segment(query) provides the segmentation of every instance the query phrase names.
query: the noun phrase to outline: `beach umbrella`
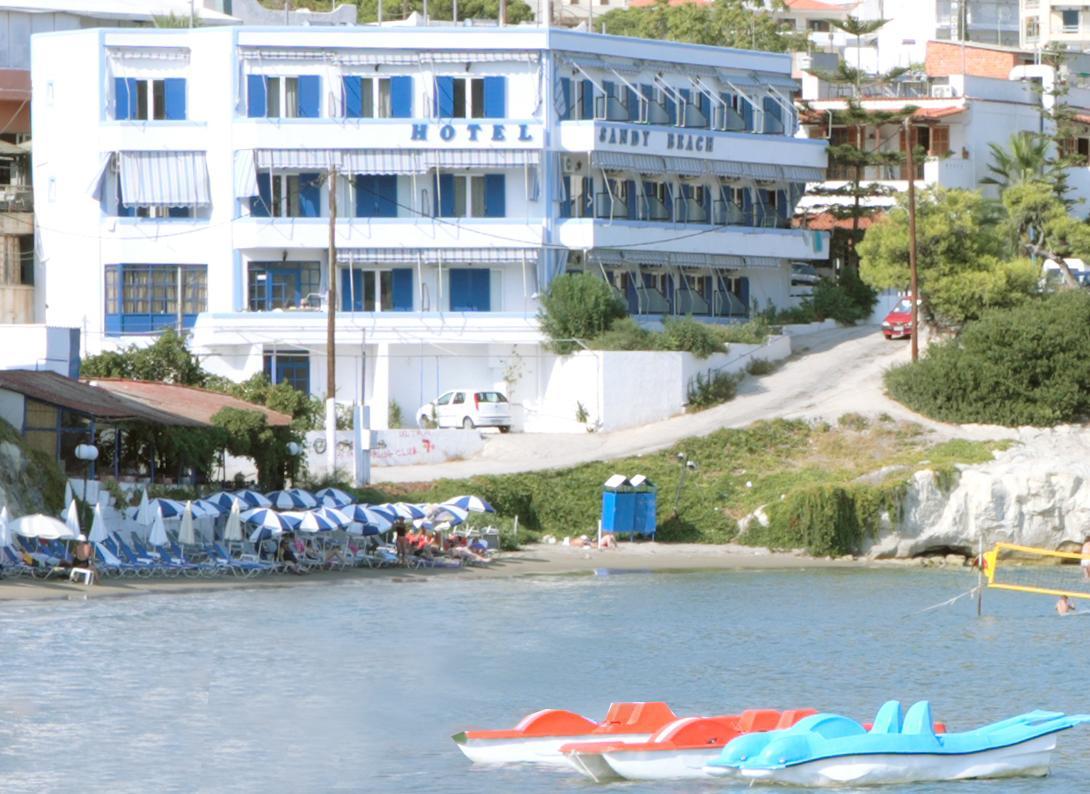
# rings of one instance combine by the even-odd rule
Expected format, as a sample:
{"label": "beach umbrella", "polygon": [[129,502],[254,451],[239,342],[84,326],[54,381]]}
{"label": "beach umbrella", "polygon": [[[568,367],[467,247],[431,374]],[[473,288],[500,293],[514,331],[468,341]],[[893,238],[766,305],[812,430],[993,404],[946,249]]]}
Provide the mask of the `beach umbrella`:
{"label": "beach umbrella", "polygon": [[244,505],[253,508],[266,508],[271,507],[271,502],[262,494],[256,491],[248,489],[242,489],[234,492],[234,496],[242,501]]}
{"label": "beach umbrella", "polygon": [[485,512],[496,513],[495,509],[487,502],[478,496],[470,495],[463,495],[446,500],[441,504],[448,505],[460,508],[465,511],[476,512]]}
{"label": "beach umbrella", "polygon": [[191,545],[197,545],[197,540],[194,525],[194,518],[193,514],[192,503],[187,501],[184,508],[180,525],[178,538],[179,542],[182,546]]}
{"label": "beach umbrella", "polygon": [[316,506],[317,502],[308,494],[309,499],[303,497],[291,490],[280,490],[271,492],[266,495],[272,507],[282,510],[301,510]]}
{"label": "beach umbrella", "polygon": [[148,504],[153,516],[157,515],[164,519],[180,517],[184,511],[185,505],[181,502],[176,500],[164,498],[155,498],[150,500]]}
{"label": "beach umbrella", "polygon": [[144,525],[150,525],[154,519],[154,514],[149,505],[147,490],[143,488],[140,502],[137,511],[135,519],[137,523]]}
{"label": "beach umbrella", "polygon": [[298,531],[310,533],[325,532],[332,531],[339,528],[335,522],[328,518],[317,513],[318,512],[288,512],[281,514],[285,517],[296,522],[293,528]]}
{"label": "beach umbrella", "polygon": [[151,546],[156,547],[166,546],[169,541],[166,531],[162,513],[157,512],[154,518],[148,538],[148,542]]}
{"label": "beach umbrella", "polygon": [[8,547],[13,545],[13,540],[11,530],[9,529],[10,515],[6,504],[0,511],[0,548]]}
{"label": "beach umbrella", "polygon": [[96,504],[91,529],[88,538],[91,542],[99,543],[104,541],[108,538],[108,533],[102,513],[101,506]]}
{"label": "beach umbrella", "polygon": [[250,543],[258,543],[265,540],[278,537],[283,534],[284,530],[276,527],[257,527],[249,536]]}
{"label": "beach umbrella", "polygon": [[469,511],[460,507],[450,504],[440,504],[438,505],[432,505],[429,511],[429,518],[433,521],[440,522],[445,521],[454,526],[463,523],[468,517]]}
{"label": "beach umbrella", "polygon": [[78,534],[58,519],[40,514],[34,514],[16,519],[9,524],[9,530],[14,534],[24,537],[34,537],[47,540],[59,539],[64,540],[74,540]]}
{"label": "beach umbrella", "polygon": [[311,511],[329,520],[338,528],[342,528],[347,526],[354,521],[351,516],[343,510],[332,507],[319,507]]}
{"label": "beach umbrella", "polygon": [[233,502],[238,498],[231,493],[224,491],[220,491],[205,497],[201,501],[213,504],[225,512],[229,511]]}
{"label": "beach umbrella", "polygon": [[79,518],[79,510],[74,499],[70,501],[64,517],[65,524],[72,530],[74,536],[78,536],[81,532],[81,528]]}
{"label": "beach umbrella", "polygon": [[241,513],[240,517],[242,521],[260,528],[274,529],[280,532],[292,530],[294,524],[290,518],[286,516],[268,508],[254,508]]}
{"label": "beach umbrella", "polygon": [[423,518],[427,515],[419,506],[401,502],[390,504],[384,504],[378,507],[385,512],[391,513],[397,518],[402,518],[408,520],[413,520]]}
{"label": "beach umbrella", "polygon": [[224,541],[241,541],[243,537],[241,529],[240,508],[240,501],[233,498],[224,531]]}
{"label": "beach umbrella", "polygon": [[297,498],[306,504],[307,508],[319,507],[319,499],[308,491],[304,489],[294,487],[287,490]]}
{"label": "beach umbrella", "polygon": [[207,499],[198,499],[191,502],[193,514],[195,518],[217,518],[229,512],[230,507],[220,505]]}
{"label": "beach umbrella", "polygon": [[73,488],[72,490],[71,482],[66,479],[64,495],[64,503],[69,504],[73,501],[74,497]]}
{"label": "beach umbrella", "polygon": [[376,532],[367,534],[377,534],[388,530],[392,527],[393,521],[387,514],[367,505],[360,504],[351,506],[351,508],[345,511],[350,518],[355,522],[373,528]]}
{"label": "beach umbrella", "polygon": [[339,489],[331,487],[327,487],[316,491],[314,495],[319,501],[323,505],[339,508],[349,506],[354,500],[350,495]]}

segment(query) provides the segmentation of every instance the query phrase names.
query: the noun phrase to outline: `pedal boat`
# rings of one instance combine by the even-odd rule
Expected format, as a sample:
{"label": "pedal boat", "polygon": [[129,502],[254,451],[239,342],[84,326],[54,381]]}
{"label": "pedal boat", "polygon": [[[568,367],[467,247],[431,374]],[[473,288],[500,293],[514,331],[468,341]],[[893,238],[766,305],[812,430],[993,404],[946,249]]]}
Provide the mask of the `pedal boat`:
{"label": "pedal boat", "polygon": [[839,715],[819,714],[806,718],[786,730],[740,736],[725,746],[719,759],[711,761],[704,769],[711,775],[738,777],[746,781],[814,787],[918,783],[965,779],[1047,775],[1058,732],[1090,720],[1088,715],[1068,716],[1058,712],[1034,711],[962,733],[936,734],[928,701],[914,703],[902,720],[901,705],[895,700],[882,705],[869,732],[856,721]]}
{"label": "pedal boat", "polygon": [[542,710],[526,716],[511,730],[466,730],[452,737],[459,748],[470,760],[477,764],[533,763],[567,767],[568,761],[560,752],[561,746],[575,742],[644,742],[664,726],[679,719],[666,703],[659,702],[625,702],[612,704],[603,720],[597,722],[570,711],[551,709]]}
{"label": "pedal boat", "polygon": [[726,743],[744,733],[790,727],[803,718],[818,713],[812,709],[781,711],[760,709],[743,711],[740,715],[682,718],[663,727],[646,742],[631,743],[607,742],[577,743],[564,745],[560,750],[575,769],[585,776],[597,782],[622,779],[635,780],[668,780],[707,777],[703,766],[717,757]]}

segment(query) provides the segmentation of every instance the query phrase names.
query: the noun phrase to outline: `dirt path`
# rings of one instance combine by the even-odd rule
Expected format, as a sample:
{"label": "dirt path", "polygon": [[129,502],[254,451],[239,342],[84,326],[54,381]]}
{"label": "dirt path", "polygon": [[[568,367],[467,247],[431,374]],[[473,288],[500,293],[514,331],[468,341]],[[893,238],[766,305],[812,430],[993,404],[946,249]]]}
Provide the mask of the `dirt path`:
{"label": "dirt path", "polygon": [[938,437],[993,438],[1012,436],[1014,431],[1003,428],[946,425],[925,419],[884,396],[881,376],[890,367],[908,360],[908,343],[886,341],[874,325],[823,331],[794,339],[795,354],[778,371],[761,378],[746,378],[733,401],[705,411],[682,415],[647,425],[606,433],[582,434],[516,434],[488,436],[483,452],[471,459],[436,465],[374,468],[372,474],[375,482],[409,482],[565,467],[591,461],[638,455],[666,448],[685,437],[706,435],[724,427],[738,427],[769,418],[821,418],[832,422],[849,411],[873,416],[884,412],[898,419],[917,422],[933,430]]}

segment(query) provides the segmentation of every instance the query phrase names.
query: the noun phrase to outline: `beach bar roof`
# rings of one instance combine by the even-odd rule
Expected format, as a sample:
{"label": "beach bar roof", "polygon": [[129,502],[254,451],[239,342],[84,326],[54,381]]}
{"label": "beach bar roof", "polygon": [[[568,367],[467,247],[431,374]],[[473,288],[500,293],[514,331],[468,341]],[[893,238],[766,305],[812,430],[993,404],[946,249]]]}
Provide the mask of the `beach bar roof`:
{"label": "beach bar roof", "polygon": [[284,427],[291,425],[292,416],[224,394],[194,387],[165,383],[118,379],[96,378],[89,380],[90,384],[126,400],[134,401],[151,409],[172,413],[204,425],[212,425],[212,417],[223,408],[233,408],[258,412],[264,415],[269,426]]}

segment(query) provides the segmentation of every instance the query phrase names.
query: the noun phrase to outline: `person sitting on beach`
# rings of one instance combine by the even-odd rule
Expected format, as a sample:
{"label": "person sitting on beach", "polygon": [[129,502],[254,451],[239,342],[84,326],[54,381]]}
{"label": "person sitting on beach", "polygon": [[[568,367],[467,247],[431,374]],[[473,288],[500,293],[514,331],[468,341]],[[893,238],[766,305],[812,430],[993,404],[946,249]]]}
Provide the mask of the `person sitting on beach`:
{"label": "person sitting on beach", "polygon": [[277,561],[283,566],[286,571],[299,575],[304,573],[298,562],[298,558],[292,547],[291,538],[286,535],[282,537],[277,549]]}
{"label": "person sitting on beach", "polygon": [[411,552],[414,556],[424,559],[431,560],[435,556],[433,550],[432,545],[426,532],[422,531],[414,535],[411,535],[412,539],[410,542]]}
{"label": "person sitting on beach", "polygon": [[599,549],[613,549],[617,548],[613,533],[606,532],[602,534],[599,544]]}
{"label": "person sitting on beach", "polygon": [[1082,572],[1083,580],[1090,580],[1090,535],[1086,535],[1081,548],[1081,553],[1084,558],[1080,561],[1080,565]]}
{"label": "person sitting on beach", "polygon": [[73,550],[70,565],[71,568],[75,568],[88,570],[92,572],[92,582],[94,571],[94,560],[92,547],[84,534],[79,534],[77,538],[77,542]]}
{"label": "person sitting on beach", "polygon": [[1070,602],[1069,596],[1065,594],[1060,597],[1056,604],[1056,610],[1059,615],[1065,615],[1076,611],[1075,605]]}

